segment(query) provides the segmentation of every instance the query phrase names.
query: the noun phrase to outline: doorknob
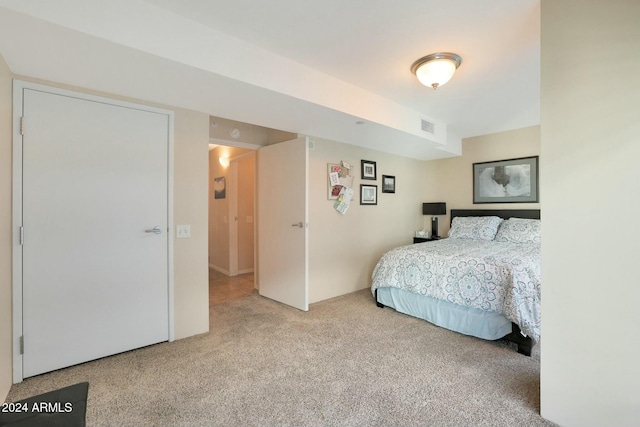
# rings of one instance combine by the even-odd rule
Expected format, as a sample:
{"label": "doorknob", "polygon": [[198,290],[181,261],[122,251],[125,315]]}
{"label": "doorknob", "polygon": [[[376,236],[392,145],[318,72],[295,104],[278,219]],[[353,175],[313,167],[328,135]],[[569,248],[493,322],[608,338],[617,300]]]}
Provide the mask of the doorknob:
{"label": "doorknob", "polygon": [[145,230],[145,233],[161,234],[162,232],[162,230],[160,226],[156,226],[152,229],[149,229]]}
{"label": "doorknob", "polygon": [[303,228],[304,226],[303,222],[299,222],[299,223],[292,224],[293,227],[296,227]]}

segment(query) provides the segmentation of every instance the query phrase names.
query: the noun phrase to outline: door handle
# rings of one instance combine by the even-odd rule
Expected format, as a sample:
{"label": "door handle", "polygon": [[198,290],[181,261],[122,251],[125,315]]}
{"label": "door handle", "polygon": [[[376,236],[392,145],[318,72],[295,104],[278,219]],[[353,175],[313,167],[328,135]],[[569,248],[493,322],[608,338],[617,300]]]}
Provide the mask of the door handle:
{"label": "door handle", "polygon": [[299,223],[292,224],[292,227],[296,227],[303,228],[304,226],[303,222],[299,222]]}
{"label": "door handle", "polygon": [[147,229],[146,228],[145,233],[150,233],[157,234],[157,235],[162,233],[162,230],[160,226],[156,226],[152,229]]}

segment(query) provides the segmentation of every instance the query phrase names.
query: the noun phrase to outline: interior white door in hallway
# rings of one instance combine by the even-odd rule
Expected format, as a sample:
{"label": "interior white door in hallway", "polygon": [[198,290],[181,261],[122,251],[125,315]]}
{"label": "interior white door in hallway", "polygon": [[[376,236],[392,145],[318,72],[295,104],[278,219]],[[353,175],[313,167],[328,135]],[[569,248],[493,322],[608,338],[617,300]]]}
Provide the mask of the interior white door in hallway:
{"label": "interior white door in hallway", "polygon": [[308,138],[297,139],[263,147],[258,150],[258,217],[258,282],[260,295],[267,297],[302,310],[308,311],[308,148]]}
{"label": "interior white door in hallway", "polygon": [[229,275],[234,276],[247,273],[254,272],[254,230],[255,168],[255,152],[251,152],[230,159],[229,170],[229,183],[227,192],[229,200]]}
{"label": "interior white door in hallway", "polygon": [[22,141],[22,212],[23,242],[21,249],[22,332],[23,336],[22,377],[27,377],[167,340],[170,332],[169,293],[169,186],[171,134],[173,117],[171,113],[63,91],[26,87],[20,88],[24,126]]}

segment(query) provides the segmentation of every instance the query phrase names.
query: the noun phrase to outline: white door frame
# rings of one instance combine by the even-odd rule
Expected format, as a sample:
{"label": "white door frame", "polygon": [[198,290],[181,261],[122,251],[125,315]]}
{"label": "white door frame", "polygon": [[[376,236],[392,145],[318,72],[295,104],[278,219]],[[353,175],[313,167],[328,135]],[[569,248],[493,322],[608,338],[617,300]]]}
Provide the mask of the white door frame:
{"label": "white door frame", "polygon": [[13,161],[12,176],[13,180],[12,197],[12,284],[13,296],[12,300],[13,316],[13,383],[20,383],[23,379],[23,359],[21,345],[21,339],[23,332],[22,266],[23,262],[21,240],[21,232],[23,212],[22,207],[23,202],[22,195],[22,176],[23,170],[22,159],[23,155],[22,140],[23,90],[28,89],[129,108],[166,115],[169,119],[168,134],[168,204],[167,208],[168,224],[168,247],[167,251],[168,265],[168,297],[169,341],[174,341],[174,318],[173,245],[173,155],[174,111],[166,110],[82,93],[19,80],[13,80]]}

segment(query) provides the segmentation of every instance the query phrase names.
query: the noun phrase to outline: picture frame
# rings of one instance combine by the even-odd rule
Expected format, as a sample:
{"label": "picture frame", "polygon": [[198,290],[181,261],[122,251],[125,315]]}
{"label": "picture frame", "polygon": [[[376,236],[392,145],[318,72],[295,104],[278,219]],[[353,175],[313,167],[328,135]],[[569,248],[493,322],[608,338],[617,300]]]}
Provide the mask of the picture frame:
{"label": "picture frame", "polygon": [[395,193],[396,181],[395,176],[386,175],[382,175],[382,193]]}
{"label": "picture frame", "polygon": [[378,187],[377,185],[361,184],[360,187],[360,205],[377,205],[377,191]]}
{"label": "picture frame", "polygon": [[214,199],[225,199],[226,197],[226,180],[224,176],[220,177],[218,177],[214,178],[213,188],[214,190]]}
{"label": "picture frame", "polygon": [[342,167],[338,164],[328,163],[328,169],[327,173],[328,179],[328,200],[334,200],[338,199],[339,194],[342,187],[338,180],[332,179],[332,174],[337,174],[339,175],[342,171]]}
{"label": "picture frame", "polygon": [[376,167],[376,162],[367,160],[361,160],[361,179],[366,180],[377,180]]}
{"label": "picture frame", "polygon": [[538,164],[539,156],[526,157],[479,163],[473,163],[473,204],[494,203],[539,203],[539,183]]}
{"label": "picture frame", "polygon": [[350,169],[341,164],[333,163],[327,163],[328,191],[328,195],[327,193],[328,200],[337,200],[343,187],[353,187],[353,178],[350,174]]}

